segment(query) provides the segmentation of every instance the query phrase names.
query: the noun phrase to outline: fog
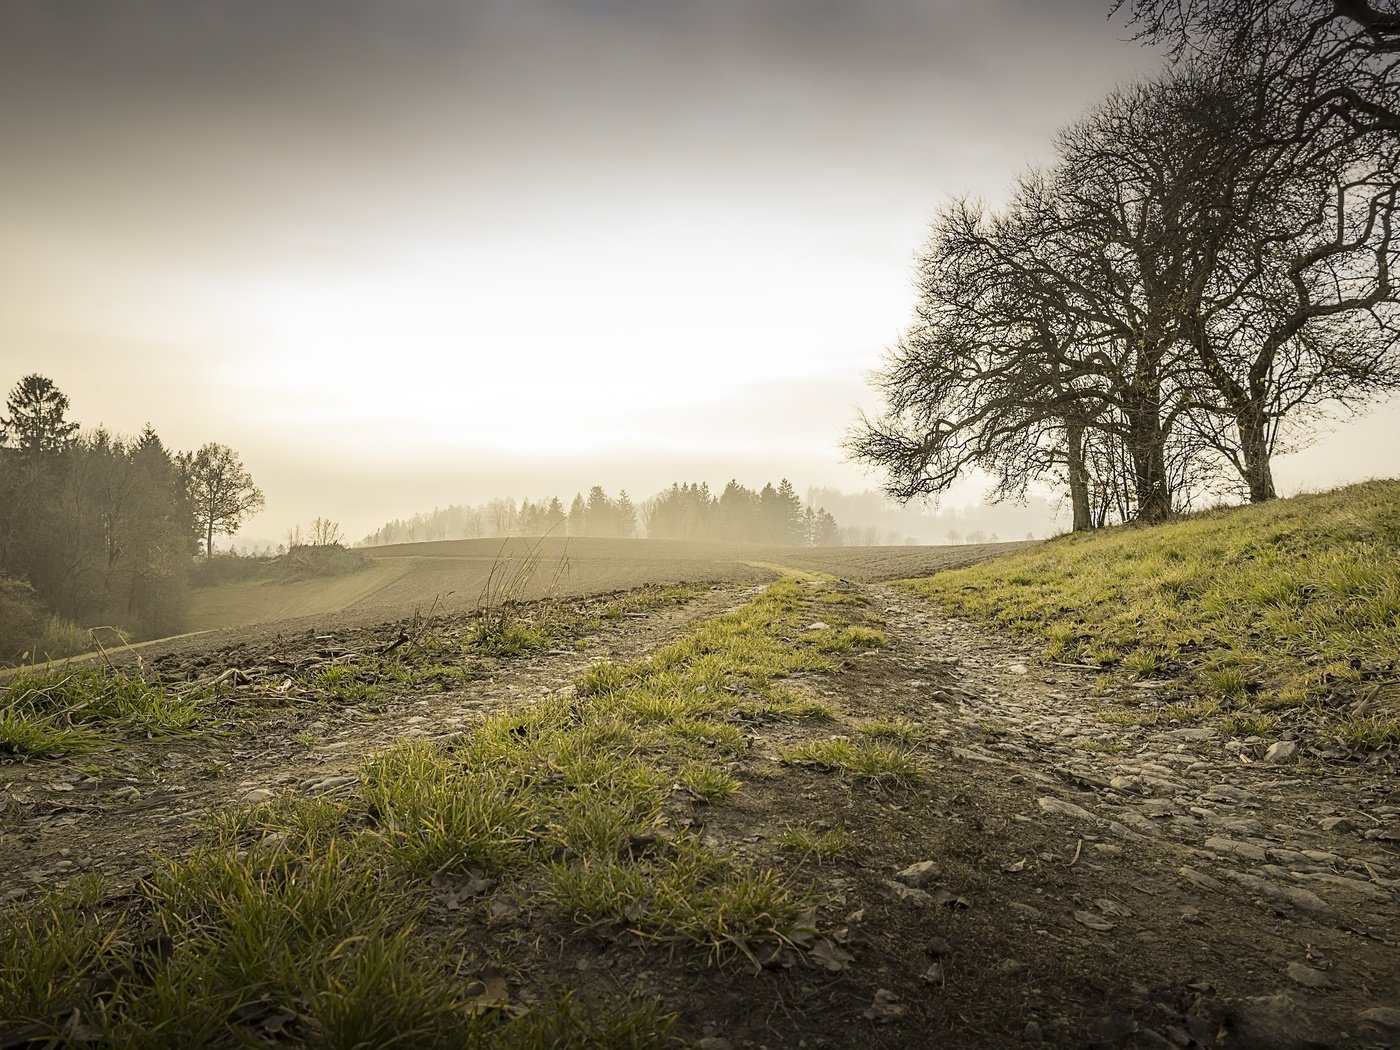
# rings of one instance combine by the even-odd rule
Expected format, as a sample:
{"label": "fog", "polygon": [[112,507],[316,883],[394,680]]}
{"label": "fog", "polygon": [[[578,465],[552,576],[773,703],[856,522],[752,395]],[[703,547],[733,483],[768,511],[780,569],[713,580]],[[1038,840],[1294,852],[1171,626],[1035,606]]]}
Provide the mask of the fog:
{"label": "fog", "polygon": [[[1048,158],[1052,133],[1115,83],[1156,67],[1157,58],[1107,18],[1104,0],[834,3],[778,0],[402,3],[145,2],[84,5],[20,0],[0,8],[0,385],[39,371],[71,397],[71,418],[130,434],[149,421],[173,449],[220,441],[237,449],[268,500],[238,539],[275,542],[290,524],[330,514],[355,538],[392,516],[500,495],[566,497],[595,483],[644,498],[673,481],[792,481],[859,492],[879,482],[843,460],[840,438],[858,409],[874,405],[864,379],[911,314],[911,265],[933,211],[952,194],[1000,197],[1019,168]],[[1285,491],[1400,471],[1393,404],[1277,465]],[[976,482],[949,495],[954,505],[978,499]]]}

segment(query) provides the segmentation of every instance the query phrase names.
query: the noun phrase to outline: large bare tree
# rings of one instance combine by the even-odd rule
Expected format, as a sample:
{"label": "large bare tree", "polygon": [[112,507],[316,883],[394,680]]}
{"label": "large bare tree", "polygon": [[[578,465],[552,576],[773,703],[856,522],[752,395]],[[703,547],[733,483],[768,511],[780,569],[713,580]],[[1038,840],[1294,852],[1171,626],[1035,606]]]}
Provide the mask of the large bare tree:
{"label": "large bare tree", "polygon": [[1284,105],[1295,119],[1291,132],[1304,137],[1337,122],[1363,133],[1395,137],[1400,129],[1400,5],[1396,0],[1112,0],[1111,11],[1127,10],[1142,38],[1166,44],[1176,57],[1208,56],[1249,72],[1261,93]]}
{"label": "large bare tree", "polygon": [[887,470],[886,491],[900,500],[943,491],[972,466],[992,472],[1003,495],[1015,495],[1030,480],[1058,476],[1068,482],[1076,529],[1103,522],[1111,513],[1157,522],[1233,472],[1255,501],[1275,496],[1270,459],[1285,425],[1336,402],[1359,401],[1398,382],[1391,271],[1395,185],[1391,155],[1375,137],[1341,123],[1306,137],[1291,134],[1294,117],[1266,106],[1254,80],[1237,70],[1187,65],[1160,79],[1115,92],[1058,137],[1059,164],[1020,179],[1009,205],[996,215],[963,201],[940,214],[922,264],[916,320],[873,379],[885,400],[880,416],[862,419],[847,441],[855,457]]}
{"label": "large bare tree", "polygon": [[884,410],[876,419],[863,416],[846,441],[848,450],[858,459],[886,470],[886,492],[902,501],[943,492],[973,466],[994,475],[997,496],[1021,496],[1031,481],[1060,477],[1069,485],[1075,529],[1090,528],[1089,482],[1083,460],[1085,432],[1098,408],[1083,387],[1085,372],[1076,356],[1086,345],[1074,318],[1057,311],[1051,297],[1038,293],[1032,261],[1015,254],[1033,236],[1004,217],[987,217],[977,205],[957,202],[940,216],[921,262],[917,320],[892,351],[872,381],[884,398]]}

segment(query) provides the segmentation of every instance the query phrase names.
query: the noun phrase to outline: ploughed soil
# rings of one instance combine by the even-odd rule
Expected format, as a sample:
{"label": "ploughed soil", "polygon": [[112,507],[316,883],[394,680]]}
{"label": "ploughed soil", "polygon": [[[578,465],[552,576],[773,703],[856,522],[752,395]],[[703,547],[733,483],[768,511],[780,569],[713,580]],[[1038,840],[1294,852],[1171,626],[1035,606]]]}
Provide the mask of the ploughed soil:
{"label": "ploughed soil", "polygon": [[[1196,724],[1118,725],[1096,717],[1117,699],[1153,704],[1151,690],[1104,691],[1084,669],[1044,663],[1032,649],[964,622],[871,577],[910,571],[898,548],[809,567],[843,575],[890,637],[890,647],[851,657],[839,673],[792,679],[794,688],[837,709],[836,723],[784,720],[745,723],[751,744],[730,769],[744,787],[721,805],[692,804],[686,819],[709,838],[809,889],[828,948],[715,966],[702,951],[651,946],[616,928],[582,931],[519,900],[465,901],[447,917],[477,934],[482,960],[509,958],[502,996],[524,1008],[566,987],[589,1000],[651,995],[676,1015],[676,1044],[703,1047],[1000,1047],[1039,1043],[1067,1047],[1400,1047],[1400,795],[1389,755],[1344,755],[1231,738]],[[723,581],[684,604],[645,604],[617,619],[590,620],[608,598],[578,598],[566,603],[582,625],[567,646],[481,662],[468,678],[425,682],[367,702],[339,704],[297,693],[308,672],[390,646],[412,625],[408,608],[396,617],[346,613],[160,643],[123,654],[175,686],[226,676],[218,730],[172,740],[132,742],[97,753],[0,765],[0,895],[21,900],[85,871],[128,883],[147,872],[153,852],[175,856],[193,846],[206,813],[284,790],[313,795],[353,790],[362,757],[403,739],[451,737],[488,712],[558,691],[598,658],[639,659],[755,592],[759,582]],[[783,763],[783,746],[857,732],[857,721],[902,719],[922,729],[923,781],[908,789],[867,786],[819,768]],[[850,852],[822,860],[783,849],[775,840],[791,824],[845,830],[854,840]],[[448,635],[465,629],[465,614],[446,613],[430,626]],[[946,562],[964,562],[971,553],[952,547]]]}

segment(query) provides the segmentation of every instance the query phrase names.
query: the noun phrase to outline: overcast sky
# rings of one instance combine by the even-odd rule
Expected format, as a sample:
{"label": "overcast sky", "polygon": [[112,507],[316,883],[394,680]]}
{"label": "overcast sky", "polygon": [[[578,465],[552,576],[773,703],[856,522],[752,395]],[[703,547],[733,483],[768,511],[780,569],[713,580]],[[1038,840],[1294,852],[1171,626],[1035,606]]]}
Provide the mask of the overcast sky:
{"label": "overcast sky", "polygon": [[[130,433],[149,421],[174,449],[216,440],[237,448],[267,496],[267,509],[242,535],[275,541],[292,523],[328,514],[356,538],[390,517],[495,495],[566,497],[594,482],[644,498],[672,480],[777,479],[856,490],[878,483],[841,459],[840,437],[859,406],[874,406],[863,380],[911,314],[911,265],[933,211],[951,194],[1000,198],[1017,169],[1049,159],[1051,134],[1110,88],[1156,66],[1098,0],[331,0],[6,0],[0,7],[0,388],[37,370],[70,395],[73,419]],[[1277,468],[1287,489],[1400,472],[1400,411],[1390,405]]]}

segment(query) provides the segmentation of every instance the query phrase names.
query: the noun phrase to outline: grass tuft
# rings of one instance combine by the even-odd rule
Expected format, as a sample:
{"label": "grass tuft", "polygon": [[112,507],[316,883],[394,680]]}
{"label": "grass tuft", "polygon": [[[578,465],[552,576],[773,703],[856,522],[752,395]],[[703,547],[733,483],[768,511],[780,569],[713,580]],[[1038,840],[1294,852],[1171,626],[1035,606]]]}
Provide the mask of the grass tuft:
{"label": "grass tuft", "polygon": [[110,737],[132,734],[155,736],[186,733],[205,719],[205,693],[172,693],[137,676],[95,667],[79,668],[25,668],[14,673],[0,690],[0,752],[21,755],[59,754],[87,749]]}
{"label": "grass tuft", "polygon": [[849,855],[854,847],[854,837],[847,831],[840,829],[822,829],[801,825],[790,825],[774,840],[783,849],[815,857],[819,861]]}
{"label": "grass tuft", "polygon": [[915,746],[924,741],[926,735],[925,730],[916,724],[903,719],[892,720],[863,720],[855,723],[855,727],[859,733],[877,740],[887,740],[896,742],[907,747]]}
{"label": "grass tuft", "polygon": [[904,749],[877,742],[855,741],[840,737],[786,748],[781,754],[784,761],[791,764],[805,763],[828,769],[839,771],[857,781],[864,781],[889,786],[911,786],[923,777],[923,767],[919,760]]}

